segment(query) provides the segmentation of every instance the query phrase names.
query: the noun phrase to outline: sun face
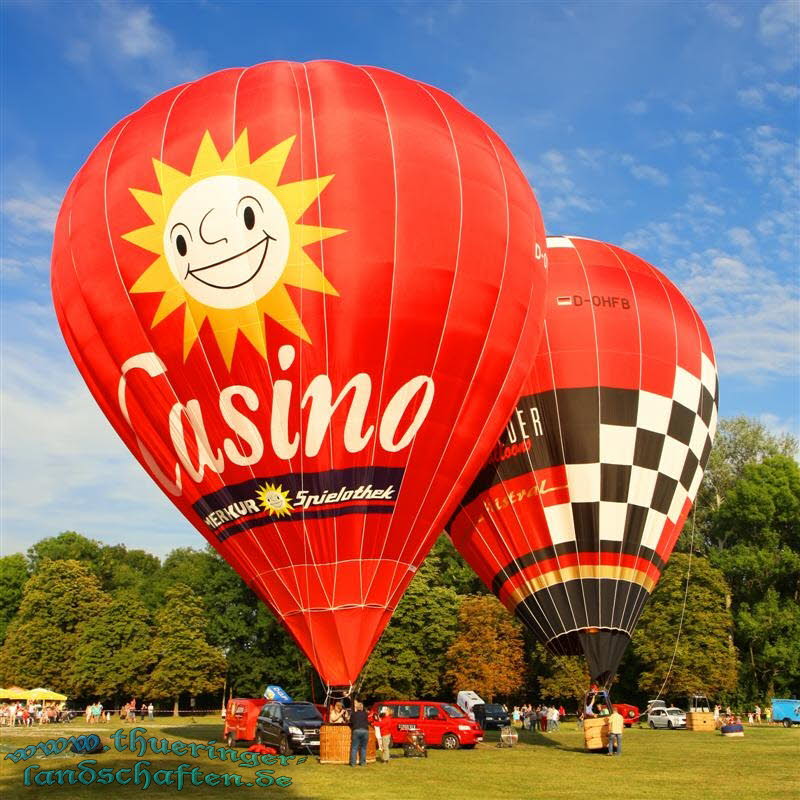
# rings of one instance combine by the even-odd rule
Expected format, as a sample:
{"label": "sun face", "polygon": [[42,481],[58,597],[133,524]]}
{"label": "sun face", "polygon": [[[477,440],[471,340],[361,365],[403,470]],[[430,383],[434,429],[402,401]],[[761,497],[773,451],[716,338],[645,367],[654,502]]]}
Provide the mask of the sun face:
{"label": "sun face", "polygon": [[151,324],[152,328],[177,309],[184,307],[183,359],[187,357],[207,319],[229,368],[240,331],[266,359],[265,315],[305,341],[310,341],[286,285],[337,296],[335,289],[302,247],[345,232],[339,229],[303,224],[297,222],[334,176],[278,184],[295,137],[288,138],[251,162],[246,129],[225,158],[221,159],[208,132],[203,136],[191,173],[187,175],[154,158],[153,164],[161,193],[131,189],[132,194],[154,224],[128,232],[122,238],[158,256],[129,290],[133,293],[161,292],[162,298]]}
{"label": "sun face", "polygon": [[267,483],[263,487],[259,487],[256,492],[260,505],[268,512],[270,516],[289,516],[292,512],[292,507],[289,497],[289,491],[282,490],[282,485],[277,486]]}

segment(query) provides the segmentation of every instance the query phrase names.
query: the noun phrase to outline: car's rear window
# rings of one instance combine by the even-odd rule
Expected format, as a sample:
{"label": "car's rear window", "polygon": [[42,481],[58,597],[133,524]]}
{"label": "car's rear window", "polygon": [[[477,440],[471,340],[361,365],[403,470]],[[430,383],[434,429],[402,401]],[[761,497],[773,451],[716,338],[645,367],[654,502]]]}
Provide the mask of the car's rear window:
{"label": "car's rear window", "polygon": [[445,712],[451,717],[456,718],[461,718],[465,716],[463,711],[457,707],[449,704],[443,704],[442,707]]}
{"label": "car's rear window", "polygon": [[504,713],[504,710],[502,706],[498,704],[487,704],[484,706],[485,712],[495,714]]}

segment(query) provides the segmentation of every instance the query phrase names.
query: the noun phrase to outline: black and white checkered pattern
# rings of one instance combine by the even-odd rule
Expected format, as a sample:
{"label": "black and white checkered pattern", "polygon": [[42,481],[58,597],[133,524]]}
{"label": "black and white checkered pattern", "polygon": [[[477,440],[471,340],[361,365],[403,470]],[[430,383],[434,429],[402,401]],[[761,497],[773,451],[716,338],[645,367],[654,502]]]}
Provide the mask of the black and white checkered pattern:
{"label": "black and white checkered pattern", "polygon": [[554,545],[575,541],[578,550],[619,549],[602,546],[602,542],[623,542],[622,552],[634,553],[641,547],[655,551],[667,523],[677,523],[687,498],[693,502],[699,487],[717,426],[718,378],[713,362],[703,354],[700,378],[679,367],[676,371],[672,396],[666,397],[643,390],[600,389],[599,458],[596,462],[565,464],[571,502],[544,508]]}

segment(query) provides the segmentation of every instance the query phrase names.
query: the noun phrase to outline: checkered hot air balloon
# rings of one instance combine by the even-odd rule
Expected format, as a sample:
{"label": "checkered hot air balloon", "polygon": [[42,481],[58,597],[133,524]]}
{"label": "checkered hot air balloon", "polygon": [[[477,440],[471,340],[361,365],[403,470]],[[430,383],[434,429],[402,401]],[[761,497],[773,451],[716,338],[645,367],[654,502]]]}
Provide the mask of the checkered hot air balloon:
{"label": "checkered hot air balloon", "polygon": [[701,319],[683,295],[661,272],[631,253],[606,243],[575,237],[548,237],[549,274],[545,327],[536,360],[508,426],[448,528],[456,547],[492,591],[556,654],[586,654],[594,681],[610,683],[643,609],[668,560],[698,491],[717,425],[718,379],[712,346]]}

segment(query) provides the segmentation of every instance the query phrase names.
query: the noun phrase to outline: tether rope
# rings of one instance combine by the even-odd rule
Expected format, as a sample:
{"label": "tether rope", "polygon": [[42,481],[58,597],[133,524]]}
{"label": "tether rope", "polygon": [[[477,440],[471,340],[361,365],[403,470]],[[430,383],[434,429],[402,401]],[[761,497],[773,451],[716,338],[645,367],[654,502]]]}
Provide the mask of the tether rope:
{"label": "tether rope", "polygon": [[657,695],[656,700],[660,698],[669,679],[672,671],[677,654],[680,641],[687,603],[690,582],[694,543],[695,526],[696,506],[692,510],[692,521],[689,556],[686,574],[686,584],[679,624],[678,632],[673,653],[667,673]]}

